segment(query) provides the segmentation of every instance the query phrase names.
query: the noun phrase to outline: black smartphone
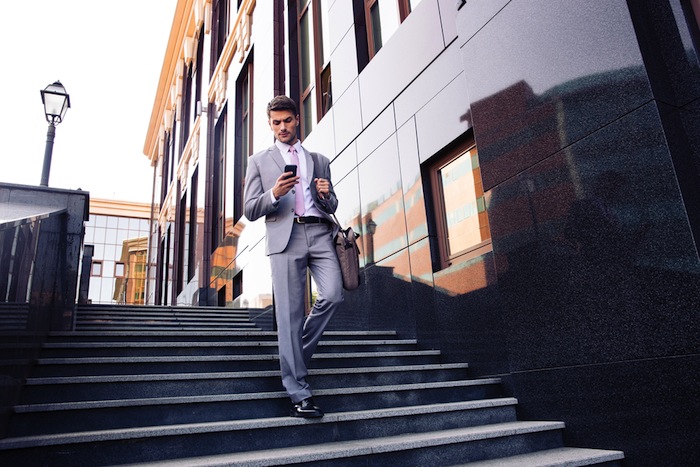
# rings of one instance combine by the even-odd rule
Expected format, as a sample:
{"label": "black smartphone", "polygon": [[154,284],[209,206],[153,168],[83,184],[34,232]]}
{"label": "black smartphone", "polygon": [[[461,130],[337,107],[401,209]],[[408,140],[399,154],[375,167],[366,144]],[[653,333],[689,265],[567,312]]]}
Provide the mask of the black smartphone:
{"label": "black smartphone", "polygon": [[[291,178],[292,177],[296,176],[297,170],[297,166],[295,165],[285,165],[284,172],[292,172]],[[286,177],[289,178],[291,177]]]}

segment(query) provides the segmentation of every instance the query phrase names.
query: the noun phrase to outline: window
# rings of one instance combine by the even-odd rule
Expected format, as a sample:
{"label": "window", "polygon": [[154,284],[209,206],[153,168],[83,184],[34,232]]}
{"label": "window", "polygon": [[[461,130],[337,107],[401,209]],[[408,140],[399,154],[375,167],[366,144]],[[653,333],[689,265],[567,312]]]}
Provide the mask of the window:
{"label": "window", "polygon": [[253,152],[252,142],[253,140],[253,88],[253,74],[252,51],[247,64],[243,68],[237,83],[237,98],[238,100],[236,120],[236,145],[234,166],[233,201],[234,205],[233,214],[233,225],[243,216],[243,203],[245,178],[247,167],[248,158]]}
{"label": "window", "polygon": [[302,140],[312,131],[314,126],[328,111],[332,105],[332,100],[329,34],[328,29],[328,12],[329,4],[328,0],[300,0],[298,4],[298,28],[299,62],[301,131]]}
{"label": "window", "polygon": [[217,65],[227,39],[228,35],[229,0],[213,0],[212,8],[211,45],[210,53],[211,57],[210,62],[210,79],[213,74]]}
{"label": "window", "polygon": [[100,261],[93,261],[91,265],[91,276],[94,276],[98,277],[102,276],[102,262]]}
{"label": "window", "polygon": [[185,65],[185,72],[182,97],[179,105],[180,117],[180,145],[177,156],[178,162],[181,158],[190,135],[190,121],[192,117],[192,101],[194,92],[193,87],[195,73],[193,64]]}
{"label": "window", "polygon": [[434,231],[440,257],[435,269],[444,269],[456,261],[467,259],[481,254],[491,249],[491,236],[485,204],[477,151],[472,139],[448,150],[427,166],[432,204]]}
{"label": "window", "polygon": [[227,107],[225,106],[214,128],[214,144],[212,156],[212,202],[212,221],[211,254],[216,249],[224,238],[225,230],[226,168],[226,139],[227,117]]}
{"label": "window", "polygon": [[[177,210],[175,229],[175,255],[173,259],[175,268],[173,276],[174,282],[175,292],[177,295],[184,289],[186,262],[188,258],[186,250],[186,222],[188,218],[187,213],[187,192],[181,196]],[[181,193],[181,185],[178,180],[178,194]]]}
{"label": "window", "polygon": [[114,277],[117,278],[123,278],[125,275],[125,264],[120,262],[116,262],[115,264]]}
{"label": "window", "polygon": [[366,22],[367,44],[370,60],[381,49],[383,45],[420,2],[420,0],[364,0],[364,21]]}
{"label": "window", "polygon": [[199,166],[197,166],[194,171],[191,178],[190,189],[189,229],[188,242],[187,278],[188,281],[194,277],[196,262],[195,264],[198,220],[198,206],[197,202],[198,190],[198,184],[199,176],[198,174]]}

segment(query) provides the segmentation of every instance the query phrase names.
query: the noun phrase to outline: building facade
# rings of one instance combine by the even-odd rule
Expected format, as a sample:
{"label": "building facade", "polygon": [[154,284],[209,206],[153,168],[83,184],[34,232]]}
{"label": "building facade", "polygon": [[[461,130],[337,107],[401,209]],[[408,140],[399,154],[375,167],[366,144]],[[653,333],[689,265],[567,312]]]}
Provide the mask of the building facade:
{"label": "building facade", "polygon": [[85,224],[85,233],[84,242],[87,252],[91,254],[87,302],[94,304],[147,304],[146,280],[148,259],[149,235],[152,215],[151,204],[91,198],[89,209],[89,220]]}
{"label": "building facade", "polygon": [[329,157],[339,203],[338,218],[362,234],[362,287],[349,294],[331,327],[362,330],[393,329],[429,348],[440,349],[448,360],[468,361],[475,375],[502,375],[519,399],[525,418],[566,420],[568,443],[624,450],[631,465],[693,465],[699,462],[697,421],[700,403],[687,391],[697,386],[700,315],[700,175],[698,1],[430,0],[179,0],[143,149],[154,167],[154,204],[152,304],[272,307],[269,264],[264,252],[264,221],[250,222],[241,214],[247,157],[273,143],[264,108],[275,95],[287,94],[299,103],[302,145]]}

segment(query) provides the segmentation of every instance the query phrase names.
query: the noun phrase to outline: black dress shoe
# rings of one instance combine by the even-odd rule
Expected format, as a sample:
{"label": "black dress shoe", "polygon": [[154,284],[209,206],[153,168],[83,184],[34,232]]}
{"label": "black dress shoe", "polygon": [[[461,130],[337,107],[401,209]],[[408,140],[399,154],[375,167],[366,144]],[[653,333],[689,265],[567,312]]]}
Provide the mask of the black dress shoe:
{"label": "black dress shoe", "polygon": [[310,397],[297,403],[293,403],[290,413],[291,417],[314,418],[318,418],[323,417],[324,413],[319,407],[315,405],[313,399]]}

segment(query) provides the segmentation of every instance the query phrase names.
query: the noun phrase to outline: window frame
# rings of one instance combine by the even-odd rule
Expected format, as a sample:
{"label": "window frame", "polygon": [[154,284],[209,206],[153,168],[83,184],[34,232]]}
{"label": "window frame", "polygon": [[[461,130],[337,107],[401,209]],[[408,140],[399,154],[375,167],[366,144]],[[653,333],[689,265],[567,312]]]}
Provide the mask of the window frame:
{"label": "window frame", "polygon": [[[323,15],[321,9],[321,0],[299,0],[296,17],[297,27],[299,96],[300,128],[302,140],[310,134],[314,127],[328,112],[332,106],[332,77],[330,55],[330,51],[325,52],[323,46]],[[302,39],[302,19],[309,14],[310,33],[308,48],[304,47]],[[311,54],[308,58],[309,64],[309,84],[303,89],[303,75],[305,74],[304,57],[306,53]],[[308,99],[313,99],[312,115],[307,115],[309,108],[307,104]]]}
{"label": "window frame", "polygon": [[[490,225],[485,207],[483,213],[486,218],[486,222],[483,226],[481,220],[482,215],[478,212],[480,229],[486,227],[489,233],[487,239],[456,252],[451,252],[449,246],[449,229],[447,223],[447,216],[443,193],[444,193],[441,172],[449,164],[468,154],[473,150],[477,150],[476,155],[478,159],[478,152],[473,136],[456,144],[430,160],[426,166],[427,175],[429,182],[429,187],[432,221],[435,232],[436,250],[439,256],[434,263],[434,269],[438,271],[449,267],[454,264],[466,261],[482,255],[492,250],[492,240],[490,232]],[[475,177],[474,183],[476,190],[476,199],[483,198],[484,194],[480,171],[478,170],[478,181]]]}
{"label": "window frame", "polygon": [[[93,277],[102,277],[103,275],[103,261],[99,260],[93,260],[92,262],[91,260],[90,272],[90,276]],[[99,265],[99,271],[95,273],[95,267]]]}
{"label": "window frame", "polygon": [[[375,6],[379,8],[379,0],[362,0],[364,3],[364,14],[367,38],[367,46],[370,60],[380,51],[384,44],[384,40],[382,36],[381,19],[381,13],[378,9],[377,19],[380,23],[377,29],[379,33],[379,48],[376,48],[375,28],[373,28],[375,22],[372,15],[372,10]],[[385,1],[396,1],[397,9],[399,16],[399,25],[404,22],[411,12],[411,4],[410,0],[382,0]]]}
{"label": "window frame", "polygon": [[243,215],[243,201],[248,158],[253,154],[254,110],[254,72],[253,51],[244,66],[237,81],[236,92],[239,103],[236,107],[236,142],[234,166],[233,203],[233,220],[234,226]]}

